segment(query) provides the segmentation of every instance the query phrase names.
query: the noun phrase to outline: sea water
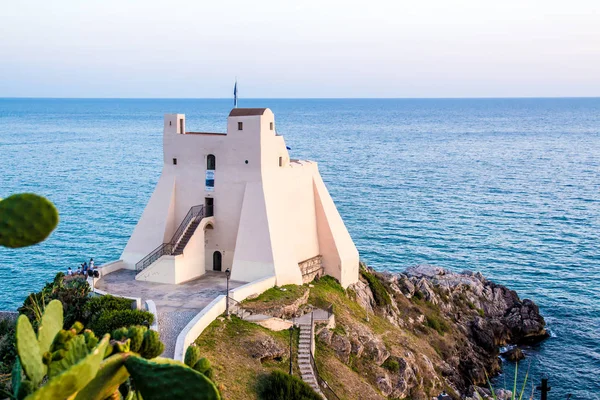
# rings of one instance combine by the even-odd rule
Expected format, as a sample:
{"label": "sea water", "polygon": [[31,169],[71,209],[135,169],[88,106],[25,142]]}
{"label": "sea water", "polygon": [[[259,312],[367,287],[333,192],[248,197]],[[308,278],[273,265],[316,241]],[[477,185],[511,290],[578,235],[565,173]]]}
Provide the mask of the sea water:
{"label": "sea water", "polygon": [[[323,177],[364,261],[379,270],[400,271],[411,265],[427,263],[455,270],[476,270],[538,303],[552,336],[542,344],[525,349],[530,369],[530,381],[537,385],[545,372],[551,381],[550,399],[563,399],[571,392],[574,399],[600,398],[600,99],[491,99],[321,100],[241,99],[240,107],[270,107],[275,113],[278,132],[284,136],[292,158],[317,160]],[[58,207],[61,219],[58,229],[44,244],[14,251],[0,247],[0,309],[15,309],[29,293],[37,290],[58,271],[74,268],[93,256],[97,264],[118,259],[158,180],[162,164],[162,121],[164,113],[185,113],[187,130],[224,132],[231,100],[123,99],[0,99],[0,198],[19,192],[34,192],[48,196]],[[512,387],[510,364],[506,372],[496,383]]]}

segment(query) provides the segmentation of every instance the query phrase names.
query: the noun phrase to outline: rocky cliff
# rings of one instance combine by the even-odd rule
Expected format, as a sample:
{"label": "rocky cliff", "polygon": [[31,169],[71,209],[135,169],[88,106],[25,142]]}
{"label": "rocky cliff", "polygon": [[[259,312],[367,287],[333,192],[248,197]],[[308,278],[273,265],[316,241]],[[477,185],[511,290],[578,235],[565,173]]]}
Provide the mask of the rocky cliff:
{"label": "rocky cliff", "polygon": [[[500,371],[499,347],[511,344],[517,345],[534,343],[547,337],[544,320],[533,302],[519,297],[514,291],[485,279],[481,274],[469,272],[455,273],[433,266],[419,266],[411,268],[400,274],[380,273],[362,266],[360,281],[345,290],[333,278],[325,276],[309,285],[273,288],[254,299],[243,302],[246,312],[271,315],[286,319],[302,315],[314,308],[328,309],[332,305],[336,323],[317,325],[315,358],[320,376],[325,379],[340,399],[354,400],[397,399],[431,399],[444,391],[454,399],[470,398],[479,400],[486,397],[487,377]],[[203,355],[209,357],[215,367],[215,377],[226,399],[259,399],[254,388],[260,376],[274,369],[289,371],[289,331],[275,332],[235,317],[230,320],[219,318],[196,341]],[[297,361],[295,356],[292,363],[297,374]],[[508,393],[501,390],[499,398],[504,398]],[[296,335],[293,354],[298,351]]]}
{"label": "rocky cliff", "polygon": [[[516,292],[487,280],[479,273],[466,272],[456,273],[434,266],[416,266],[400,274],[379,273],[371,269],[363,268],[360,282],[350,287],[346,294],[358,303],[366,314],[357,319],[341,314],[336,329],[320,329],[319,339],[325,354],[330,348],[341,362],[360,374],[380,393],[362,393],[365,398],[426,398],[446,391],[453,397],[471,396],[478,397],[476,385],[487,386],[486,373],[492,375],[500,371],[499,348],[503,346],[535,343],[547,337],[544,320],[535,304],[529,299],[521,300]],[[385,319],[387,327],[379,325],[377,317]]]}

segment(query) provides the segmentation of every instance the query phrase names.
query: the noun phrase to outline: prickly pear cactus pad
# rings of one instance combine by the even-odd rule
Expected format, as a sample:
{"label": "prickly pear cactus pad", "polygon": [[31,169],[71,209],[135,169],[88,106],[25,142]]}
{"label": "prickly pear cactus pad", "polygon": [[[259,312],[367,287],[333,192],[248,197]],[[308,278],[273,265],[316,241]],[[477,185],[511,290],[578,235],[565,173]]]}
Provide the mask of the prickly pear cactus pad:
{"label": "prickly pear cactus pad", "polygon": [[160,358],[149,360],[135,356],[130,356],[125,360],[125,365],[134,381],[135,386],[145,400],[220,400],[220,395],[214,383],[200,373],[182,363],[170,359]]}
{"label": "prickly pear cactus pad", "polygon": [[16,194],[0,201],[0,245],[12,248],[18,248],[33,245],[45,240],[56,227],[59,219],[57,210],[51,202],[45,198],[31,193],[25,193],[21,194]]}

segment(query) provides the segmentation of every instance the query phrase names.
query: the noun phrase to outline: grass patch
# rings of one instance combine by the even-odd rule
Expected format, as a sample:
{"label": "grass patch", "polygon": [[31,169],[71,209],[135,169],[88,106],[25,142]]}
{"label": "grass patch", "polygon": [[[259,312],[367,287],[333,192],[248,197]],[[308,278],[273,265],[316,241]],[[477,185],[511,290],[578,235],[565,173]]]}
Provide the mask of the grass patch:
{"label": "grass patch", "polygon": [[391,304],[391,300],[390,296],[382,282],[377,278],[377,276],[371,273],[365,268],[361,268],[360,272],[362,277],[367,281],[372,292],[376,303],[378,306],[383,307]]}
{"label": "grass patch", "polygon": [[382,365],[382,367],[394,373],[396,373],[399,371],[400,367],[399,363],[396,359],[392,357],[388,357],[384,362]]}
{"label": "grass patch", "polygon": [[443,318],[436,314],[432,313],[426,316],[425,325],[437,331],[440,335],[444,336],[444,333],[448,332],[450,328]]}
{"label": "grass patch", "polygon": [[262,313],[272,315],[283,316],[278,314],[283,312],[283,308],[298,302],[298,300],[303,298],[309,289],[306,285],[286,285],[281,287],[274,287],[267,290],[255,298],[246,300],[242,302],[242,305],[245,309],[254,313]]}
{"label": "grass patch", "polygon": [[[211,362],[213,367],[214,380],[220,388],[224,399],[241,399],[256,400],[260,398],[258,392],[260,379],[274,371],[289,372],[289,357],[287,351],[284,357],[263,362],[251,356],[245,345],[248,341],[259,340],[269,335],[281,347],[289,350],[289,343],[290,339],[288,330],[274,332],[260,326],[232,316],[230,320],[214,320],[195,341],[200,351],[200,356],[208,358]],[[297,354],[298,332],[297,328],[293,333],[294,358]],[[299,374],[295,358],[293,364],[295,376]]]}

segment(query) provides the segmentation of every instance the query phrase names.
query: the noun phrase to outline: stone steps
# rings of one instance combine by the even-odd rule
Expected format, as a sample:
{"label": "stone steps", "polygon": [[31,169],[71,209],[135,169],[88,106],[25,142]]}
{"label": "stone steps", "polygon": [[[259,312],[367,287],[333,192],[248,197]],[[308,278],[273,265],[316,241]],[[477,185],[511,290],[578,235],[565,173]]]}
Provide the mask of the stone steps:
{"label": "stone steps", "polygon": [[324,399],[326,400],[326,398],[321,391],[310,361],[313,339],[313,330],[311,324],[301,323],[299,325],[300,331],[298,349],[298,356],[297,361],[302,379],[307,384]]}

